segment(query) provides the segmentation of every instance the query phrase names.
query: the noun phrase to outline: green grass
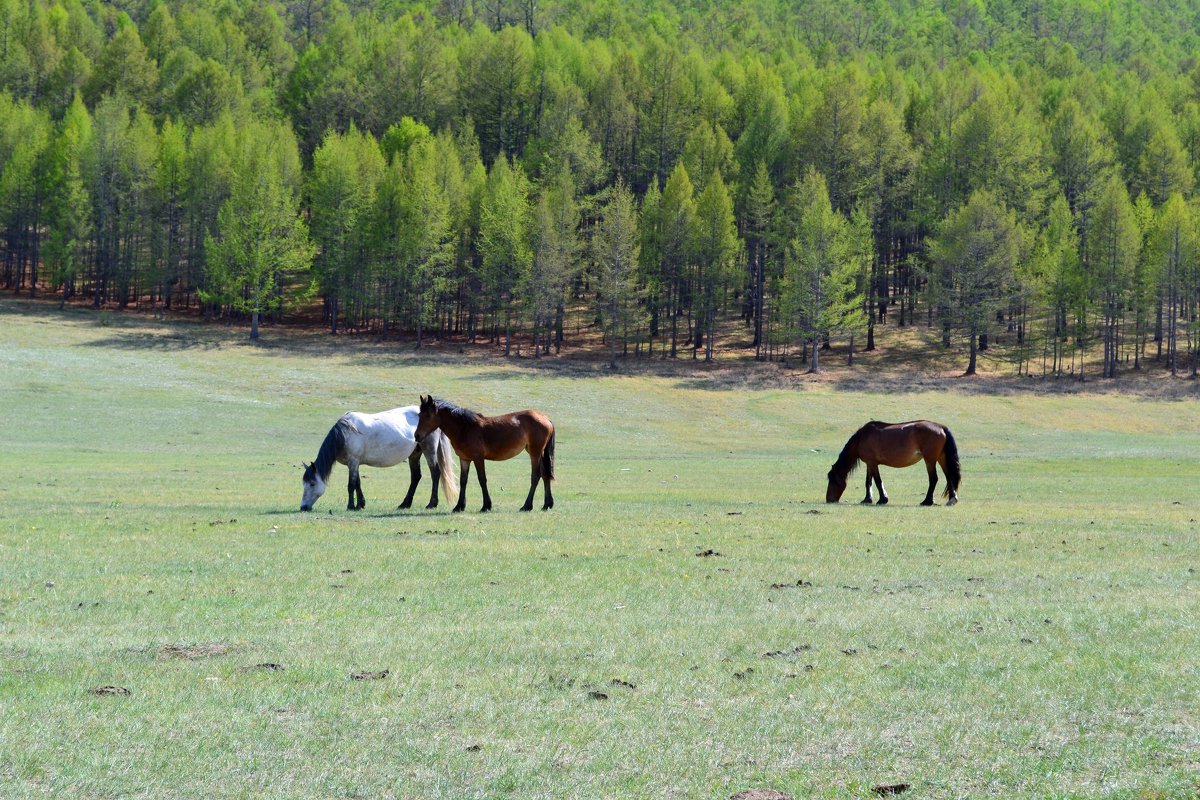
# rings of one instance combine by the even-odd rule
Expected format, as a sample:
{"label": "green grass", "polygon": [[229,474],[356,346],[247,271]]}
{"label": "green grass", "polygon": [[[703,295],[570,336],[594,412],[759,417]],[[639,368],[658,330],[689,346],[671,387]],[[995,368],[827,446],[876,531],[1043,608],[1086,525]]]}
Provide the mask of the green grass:
{"label": "green grass", "polygon": [[[1200,785],[1200,526],[1195,493],[1200,467],[1200,409],[1194,399],[1162,400],[1117,393],[987,392],[988,383],[935,382],[908,393],[894,380],[864,392],[780,378],[775,367],[754,370],[745,387],[726,375],[664,366],[659,375],[609,376],[585,366],[547,368],[314,336],[243,343],[240,330],[56,312],[2,300],[0,369],[0,797],[725,798],[745,788],[775,788],[796,797],[870,798],[875,784],[911,783],[907,797],[1195,797]],[[341,411],[407,405],[429,391],[488,413],[537,406],[557,422],[559,475],[553,512],[518,514],[529,476],[523,460],[488,467],[496,512],[482,516],[473,478],[466,513],[394,511],[407,486],[407,469],[364,470],[365,512],[346,513],[343,467],[313,514],[299,514],[300,471]],[[922,509],[923,470],[884,471],[892,506],[824,505],[824,474],[849,433],[869,418],[943,420],[961,443],[965,476],[958,507]],[[386,669],[385,680],[352,681],[351,671]],[[203,645],[216,653],[182,658],[171,647]],[[99,685],[128,687],[129,696],[92,696]],[[861,497],[860,471],[845,498]]]}

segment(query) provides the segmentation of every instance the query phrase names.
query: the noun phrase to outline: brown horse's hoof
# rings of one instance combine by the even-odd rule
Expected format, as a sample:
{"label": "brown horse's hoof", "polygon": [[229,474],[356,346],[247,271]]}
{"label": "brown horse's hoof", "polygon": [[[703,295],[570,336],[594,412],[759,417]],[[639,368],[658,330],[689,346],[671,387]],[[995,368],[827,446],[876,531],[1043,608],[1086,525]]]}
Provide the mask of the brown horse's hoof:
{"label": "brown horse's hoof", "polygon": [[920,504],[922,506],[931,506],[935,505],[933,501],[928,499],[927,500],[923,500]]}
{"label": "brown horse's hoof", "polygon": [[464,511],[466,507],[462,506],[456,506],[452,508],[452,513],[459,513]]}
{"label": "brown horse's hoof", "polygon": [[958,501],[958,497],[951,497],[946,504],[947,506],[951,506],[955,505]]}
{"label": "brown horse's hoof", "polygon": [[427,510],[431,509],[435,509],[438,507],[438,503],[433,501],[432,501],[424,507]]}
{"label": "brown horse's hoof", "polygon": [[487,513],[491,511],[491,507],[489,506],[485,506],[480,509],[479,513]]}
{"label": "brown horse's hoof", "polygon": [[519,511],[524,512],[528,512],[532,511],[532,505],[525,505],[520,508]]}
{"label": "brown horse's hoof", "polygon": [[885,496],[881,498],[877,501],[877,505],[884,505],[888,504],[889,500],[889,498]]}
{"label": "brown horse's hoof", "polygon": [[869,497],[863,500],[862,500],[860,504],[871,505],[874,501],[870,498]]}

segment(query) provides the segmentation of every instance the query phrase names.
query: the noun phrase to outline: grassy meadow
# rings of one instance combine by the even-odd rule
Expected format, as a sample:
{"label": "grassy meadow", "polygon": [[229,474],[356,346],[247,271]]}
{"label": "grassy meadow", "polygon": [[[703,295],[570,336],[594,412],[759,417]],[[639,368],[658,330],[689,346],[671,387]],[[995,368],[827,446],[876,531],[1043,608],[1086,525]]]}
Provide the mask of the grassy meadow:
{"label": "grassy meadow", "polygon": [[[871,798],[875,786],[909,784],[904,797],[1195,798],[1200,790],[1200,508],[1200,404],[1186,390],[1169,398],[1074,384],[1066,391],[1000,381],[787,379],[773,364],[738,376],[689,366],[609,376],[600,366],[517,362],[347,339],[266,332],[262,345],[244,341],[245,331],[34,306],[3,299],[0,318],[0,796],[106,798],[725,798],[748,789],[775,789],[793,797]],[[496,511],[483,516],[473,474],[465,512],[394,510],[407,488],[408,469],[363,470],[367,509],[345,511],[345,468],[338,466],[314,514],[299,514],[300,471],[340,413],[410,404],[430,391],[486,413],[540,407],[558,426],[556,509],[518,514],[529,480],[526,459],[488,466]],[[965,474],[958,507],[922,508],[924,470],[883,470],[890,506],[861,507],[862,470],[837,507],[824,504],[824,474],[850,432],[869,418],[945,421],[959,441]],[[388,670],[387,677],[355,681],[350,674]],[[102,685],[126,688],[129,694],[91,694]]]}

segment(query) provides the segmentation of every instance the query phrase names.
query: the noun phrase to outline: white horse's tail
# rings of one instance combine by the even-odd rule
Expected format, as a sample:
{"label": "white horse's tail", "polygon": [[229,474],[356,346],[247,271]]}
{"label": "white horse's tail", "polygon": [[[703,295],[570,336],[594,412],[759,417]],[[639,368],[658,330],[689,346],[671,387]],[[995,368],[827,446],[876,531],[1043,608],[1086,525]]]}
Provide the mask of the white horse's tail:
{"label": "white horse's tail", "polygon": [[447,503],[455,503],[458,498],[460,489],[458,472],[454,460],[453,450],[449,438],[441,431],[436,432],[438,438],[435,451],[442,486],[445,497]]}

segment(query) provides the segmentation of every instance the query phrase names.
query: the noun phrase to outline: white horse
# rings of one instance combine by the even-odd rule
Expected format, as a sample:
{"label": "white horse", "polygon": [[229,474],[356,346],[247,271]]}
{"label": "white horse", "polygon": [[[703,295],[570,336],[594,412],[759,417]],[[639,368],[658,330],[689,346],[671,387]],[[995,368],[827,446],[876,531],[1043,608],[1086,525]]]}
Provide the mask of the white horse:
{"label": "white horse", "polygon": [[349,470],[348,495],[348,510],[359,510],[365,507],[359,472],[360,466],[391,467],[407,459],[409,463],[411,480],[407,495],[398,508],[409,508],[421,476],[420,459],[423,452],[429,463],[433,483],[431,500],[425,508],[436,508],[438,504],[438,483],[440,478],[448,502],[454,502],[459,493],[458,473],[454,466],[453,451],[448,438],[439,431],[423,439],[418,448],[414,435],[419,416],[419,407],[409,406],[373,414],[349,412],[342,416],[329,431],[314,462],[304,465],[301,511],[310,511],[324,493],[334,462],[345,464]]}

